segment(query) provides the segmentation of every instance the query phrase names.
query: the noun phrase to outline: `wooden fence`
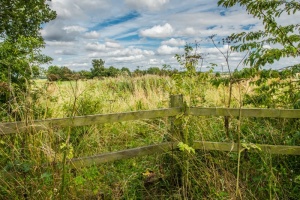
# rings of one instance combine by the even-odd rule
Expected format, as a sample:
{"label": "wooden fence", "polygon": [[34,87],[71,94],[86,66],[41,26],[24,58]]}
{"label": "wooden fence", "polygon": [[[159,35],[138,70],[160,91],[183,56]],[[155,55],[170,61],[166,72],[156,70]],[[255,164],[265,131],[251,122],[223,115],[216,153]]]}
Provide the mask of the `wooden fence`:
{"label": "wooden fence", "polygon": [[[182,95],[175,95],[171,97],[170,103],[171,107],[166,109],[150,110],[131,112],[107,114],[90,115],[67,118],[62,118],[41,120],[37,120],[30,122],[22,122],[0,123],[0,135],[11,134],[21,132],[45,130],[51,128],[83,126],[90,125],[135,120],[149,119],[165,117],[170,117],[171,124],[175,116],[185,114],[183,115],[204,116],[218,116],[241,117],[256,117],[279,118],[300,118],[300,110],[284,109],[248,109],[244,108],[240,109],[232,108],[212,108],[190,107],[184,107]],[[124,150],[86,157],[74,158],[68,161],[74,168],[88,166],[102,163],[139,156],[147,155],[169,151],[177,147],[178,142],[174,141],[158,144]],[[194,149],[206,150],[229,151],[235,152],[238,151],[238,144],[236,143],[215,142],[205,141],[195,141],[193,145]],[[259,144],[254,144],[264,152],[275,154],[300,155],[300,146],[273,145]]]}

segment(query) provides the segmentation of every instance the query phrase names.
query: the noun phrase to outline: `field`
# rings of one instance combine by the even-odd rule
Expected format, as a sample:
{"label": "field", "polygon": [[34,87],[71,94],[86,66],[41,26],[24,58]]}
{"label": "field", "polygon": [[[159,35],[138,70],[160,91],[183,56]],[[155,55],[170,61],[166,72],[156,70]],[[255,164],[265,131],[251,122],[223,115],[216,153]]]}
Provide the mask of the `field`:
{"label": "field", "polygon": [[[170,133],[170,122],[168,118],[156,118],[158,119],[132,121],[59,129],[51,129],[34,133],[20,133],[1,136],[0,141],[0,199],[298,199],[300,188],[300,156],[273,155],[261,152],[253,146],[240,154],[232,152],[200,151],[173,155],[169,153],[158,154],[117,161],[90,167],[73,169],[65,163],[68,159],[121,150],[163,142]],[[28,101],[31,109],[24,112],[22,102],[16,106],[16,112],[23,113],[23,120],[30,121],[36,119],[60,118],[87,115],[168,108],[171,94],[183,93],[186,106],[217,107],[253,107],[253,104],[243,104],[246,95],[254,94],[254,87],[247,81],[242,81],[230,88],[225,85],[214,86],[209,82],[210,76],[185,79],[148,75],[137,77],[125,77],[57,82],[36,81],[31,97]],[[248,144],[254,143],[278,145],[300,145],[299,119],[235,118],[227,119],[228,127],[224,117],[210,117],[178,116],[182,121],[190,143],[195,140],[201,141],[230,142],[239,140]]]}

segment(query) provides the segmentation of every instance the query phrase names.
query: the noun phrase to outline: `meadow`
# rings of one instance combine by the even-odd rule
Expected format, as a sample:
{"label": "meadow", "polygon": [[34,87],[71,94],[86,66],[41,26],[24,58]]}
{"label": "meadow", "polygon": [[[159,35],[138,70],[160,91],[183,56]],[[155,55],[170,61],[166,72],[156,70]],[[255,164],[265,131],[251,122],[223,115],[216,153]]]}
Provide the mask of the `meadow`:
{"label": "meadow", "polygon": [[[123,160],[77,169],[73,169],[63,162],[68,159],[161,143],[170,132],[170,122],[168,118],[158,118],[156,119],[132,121],[58,129],[51,129],[34,133],[20,133],[1,136],[0,143],[0,199],[7,199],[298,199],[300,188],[300,163],[299,156],[273,155],[257,151],[253,148],[243,152],[238,163],[238,152],[197,151],[172,158],[168,152]],[[230,88],[225,85],[214,86],[210,81],[213,75],[208,73],[188,78],[149,75],[133,77],[123,76],[111,78],[57,82],[36,81],[29,100],[30,110],[24,112],[25,102],[19,102],[15,108],[27,120],[70,117],[76,116],[168,108],[171,94],[183,94],[186,106],[217,107],[253,107],[253,104],[243,104],[245,96],[255,93],[255,88],[247,81],[241,81]],[[300,145],[299,119],[234,118],[228,119],[228,127],[224,126],[224,117],[208,117],[180,116],[184,124],[184,129],[188,134],[190,140],[235,142],[240,132],[241,142],[280,145]],[[236,189],[237,177],[239,188],[238,194]],[[184,178],[179,178],[183,170]],[[237,166],[241,169],[237,175]]]}

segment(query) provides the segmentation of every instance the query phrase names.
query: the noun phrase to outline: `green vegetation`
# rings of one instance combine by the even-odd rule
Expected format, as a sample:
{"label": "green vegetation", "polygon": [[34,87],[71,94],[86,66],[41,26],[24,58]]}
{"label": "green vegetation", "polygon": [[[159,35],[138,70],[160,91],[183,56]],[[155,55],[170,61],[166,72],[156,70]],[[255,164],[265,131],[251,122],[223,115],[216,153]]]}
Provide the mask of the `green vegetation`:
{"label": "green vegetation", "polygon": [[300,104],[300,94],[299,81],[294,81],[296,74],[300,72],[300,64],[282,66],[280,70],[262,69],[267,64],[272,64],[282,58],[294,58],[300,56],[300,45],[299,24],[290,24],[282,25],[279,21],[281,15],[292,15],[300,10],[300,6],[299,1],[292,0],[290,1],[257,1],[235,0],[219,0],[218,4],[225,7],[231,7],[235,5],[244,6],[248,13],[261,20],[264,26],[264,30],[245,32],[233,34],[227,39],[232,43],[232,50],[240,52],[246,52],[250,55],[243,61],[251,67],[238,72],[234,72],[230,79],[232,83],[238,80],[248,79],[256,86],[253,94],[246,97],[246,102],[254,104],[255,106],[292,108],[299,108]]}
{"label": "green vegetation", "polygon": [[[271,197],[277,199],[296,199],[298,195],[299,160],[298,156],[272,155],[257,151],[252,143],[283,145],[298,145],[300,140],[299,129],[299,120],[285,119],[244,118],[240,122],[238,118],[230,118],[230,138],[226,137],[223,121],[221,117],[178,116],[177,120],[182,121],[184,133],[189,137],[179,145],[180,155],[166,153],[141,157],[88,167],[73,169],[64,162],[69,159],[153,144],[160,144],[169,134],[170,124],[167,118],[125,122],[59,129],[55,128],[26,134],[22,133],[1,136],[1,199],[10,195],[13,199],[27,196],[31,198],[53,198],[76,199],[92,198],[109,199],[166,199],[170,198],[179,199],[222,199],[235,198],[237,161],[238,153],[231,152],[195,151],[191,146],[192,141],[237,141],[237,126],[242,134],[241,142],[249,148],[241,153],[239,186],[240,190],[240,196],[244,199],[265,199]],[[43,83],[39,82],[40,88],[36,88],[37,92],[41,94],[34,111],[38,119],[105,113],[152,109],[168,107],[169,101],[169,93],[177,87],[176,82],[170,78],[149,75],[131,78],[122,77],[97,80]],[[194,106],[212,106],[223,107],[223,90],[229,90],[224,86],[215,87],[207,83],[206,90],[202,90],[204,99],[200,98],[198,102],[192,101]],[[233,96],[239,96],[240,91],[237,85],[233,90]],[[214,79],[214,74],[207,74],[207,81]],[[237,105],[238,101],[233,98],[232,105]],[[185,173],[182,180],[180,173],[183,169]],[[190,81],[186,80],[185,85],[193,85]],[[186,96],[187,103],[193,98]],[[58,162],[55,166],[50,162]],[[247,86],[242,83],[241,87]]]}
{"label": "green vegetation", "polygon": [[[226,117],[179,115],[171,118],[160,118],[76,127],[59,128],[54,126],[42,131],[35,131],[34,127],[14,134],[4,134],[0,128],[0,199],[271,199],[298,199],[300,188],[300,156],[271,154],[261,151],[260,144],[300,146],[300,119],[243,117],[239,109],[239,117]],[[27,37],[26,32],[13,40],[8,37],[11,30],[1,28],[2,38],[0,64],[1,69],[0,94],[3,101],[0,112],[1,122],[21,121],[30,127],[32,120],[39,119],[70,117],[98,114],[165,108],[169,107],[169,96],[173,94],[183,94],[184,99],[171,102],[171,106],[182,106],[185,110],[191,106],[237,108],[252,107],[299,109],[299,103],[299,64],[278,70],[263,69],[264,65],[282,57],[299,55],[299,35],[295,34],[298,24],[285,27],[276,25],[276,20],[282,12],[298,11],[300,7],[296,1],[254,1],[220,0],[218,4],[228,7],[239,3],[245,7],[249,13],[263,20],[266,30],[255,33],[234,34],[222,41],[233,46],[227,51],[249,51],[249,57],[245,57],[245,62],[249,64],[249,68],[231,70],[227,52],[220,52],[227,63],[228,73],[196,72],[196,66],[203,56],[195,53],[192,46],[186,45],[184,54],[175,56],[185,71],[179,72],[166,65],[161,68],[137,69],[132,73],[126,67],[120,70],[113,67],[106,68],[104,60],[98,59],[92,61],[93,68],[89,71],[73,72],[66,67],[52,66],[47,69],[48,80],[37,80],[32,78],[39,73],[32,68],[27,68],[37,62],[36,55],[28,57],[28,49],[38,53],[42,41],[39,36],[32,33]],[[174,151],[134,158],[74,169],[69,163],[70,159],[160,143],[167,141],[179,142]],[[226,152],[198,150],[192,146],[196,140],[198,144],[204,141],[237,143],[237,152]],[[46,22],[55,16],[41,0],[37,8],[44,17],[38,16],[33,30],[37,31],[41,23]],[[24,12],[21,1],[14,1],[10,6],[8,1],[0,1],[1,8],[9,9],[15,7]],[[14,79],[23,81],[17,96],[9,85]],[[263,43],[280,43],[283,49],[263,49]],[[16,70],[13,77],[7,76],[9,70]],[[8,65],[7,59],[20,58]],[[28,5],[34,6],[33,0]],[[210,39],[215,44],[213,35]],[[14,21],[13,17],[7,21]],[[21,74],[20,69],[25,69]]]}
{"label": "green vegetation", "polygon": [[[35,77],[39,74],[39,65],[42,64],[47,63],[52,59],[40,53],[40,49],[44,47],[44,42],[40,32],[42,24],[48,22],[56,17],[56,13],[50,9],[44,0],[30,1],[12,0],[2,0],[0,4],[1,11],[0,40],[0,86],[2,86],[0,90],[0,103],[4,105],[0,108],[6,110],[10,116],[20,118],[17,113],[12,113],[15,101],[19,101],[24,93],[30,93],[30,89],[31,79]],[[0,112],[4,112],[1,109]]]}
{"label": "green vegetation", "polygon": [[64,67],[54,66],[49,66],[47,70],[46,69],[47,80],[52,81],[65,81],[79,79],[92,79],[96,78],[100,79],[106,77],[130,76],[155,75],[166,76],[170,76],[173,74],[178,73],[178,69],[173,69],[168,65],[163,65],[162,68],[156,67],[151,67],[147,69],[143,70],[138,66],[134,71],[130,71],[128,68],[124,67],[120,69],[111,66],[107,68],[105,66],[105,61],[101,59],[92,59],[92,67],[89,71],[85,70],[77,71],[79,72],[71,71],[68,67],[62,66]]}

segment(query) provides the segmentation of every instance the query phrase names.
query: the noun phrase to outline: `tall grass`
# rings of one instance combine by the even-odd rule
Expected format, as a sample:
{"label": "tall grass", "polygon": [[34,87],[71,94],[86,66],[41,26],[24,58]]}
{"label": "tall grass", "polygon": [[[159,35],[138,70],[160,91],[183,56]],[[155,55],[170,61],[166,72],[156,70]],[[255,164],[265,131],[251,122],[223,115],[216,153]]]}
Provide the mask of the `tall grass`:
{"label": "tall grass", "polygon": [[[72,170],[64,161],[68,159],[137,147],[162,142],[171,129],[167,118],[160,119],[144,120],[59,129],[52,128],[44,131],[20,133],[0,136],[0,199],[184,199],[297,199],[300,190],[300,167],[299,158],[295,156],[276,156],[258,152],[252,149],[240,153],[207,151],[183,152],[176,154],[168,153],[135,158]],[[129,78],[127,77],[109,78],[98,80],[59,82],[48,83],[44,82],[38,82],[32,91],[34,101],[31,106],[32,119],[38,119],[68,117],[105,113],[125,112],[130,111],[163,108],[169,107],[169,95],[175,93],[177,87],[172,79],[168,77],[147,76]],[[189,136],[189,140],[210,141],[237,141],[239,131],[241,142],[246,143],[285,144],[300,145],[299,120],[245,118],[243,119],[234,118],[230,120],[230,137],[227,137],[222,117],[204,117],[182,116],[184,130]],[[184,82],[188,89],[185,94],[186,102],[191,106],[224,107],[228,94],[228,88],[221,86],[216,88],[207,83],[197,86],[190,82]],[[239,107],[241,101],[240,97],[252,90],[246,82],[233,88],[232,107]],[[198,95],[189,96],[191,87]],[[238,178],[239,195],[236,197],[236,186]],[[238,157],[240,157],[240,169],[237,176]],[[17,108],[22,109],[22,101]],[[175,162],[165,162],[169,158]],[[180,176],[179,172],[184,172],[184,176]]]}

